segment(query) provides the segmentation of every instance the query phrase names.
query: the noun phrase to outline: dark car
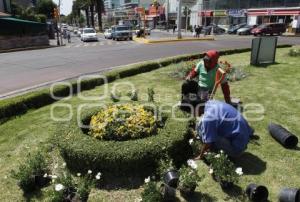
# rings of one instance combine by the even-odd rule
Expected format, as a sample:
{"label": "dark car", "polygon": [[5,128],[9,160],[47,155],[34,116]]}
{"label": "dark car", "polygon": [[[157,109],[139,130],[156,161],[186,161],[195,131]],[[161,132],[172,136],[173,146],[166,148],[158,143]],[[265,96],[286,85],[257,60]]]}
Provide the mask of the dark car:
{"label": "dark car", "polygon": [[268,24],[263,24],[254,29],[252,29],[251,33],[255,36],[259,35],[263,36],[269,34],[269,35],[273,35],[275,34],[280,35],[285,32],[286,32],[286,25],[282,23],[270,23]]}
{"label": "dark car", "polygon": [[257,27],[257,25],[249,25],[245,26],[237,30],[237,34],[240,35],[250,35],[251,34],[251,30]]}
{"label": "dark car", "polygon": [[225,33],[225,29],[222,28],[217,25],[213,24],[211,24],[211,25],[203,27],[201,31],[201,33],[205,34],[206,35],[212,34],[211,33],[213,28],[213,33],[216,34],[223,34]]}
{"label": "dark car", "polygon": [[232,27],[228,29],[228,34],[236,34],[238,29],[239,29],[246,26],[248,24],[244,23],[243,24],[239,24]]}
{"label": "dark car", "polygon": [[113,40],[117,40],[118,41],[123,39],[124,40],[132,40],[133,38],[132,34],[132,30],[131,26],[123,25],[119,25],[115,26],[111,26],[113,27],[110,29],[112,29],[111,33],[112,37]]}

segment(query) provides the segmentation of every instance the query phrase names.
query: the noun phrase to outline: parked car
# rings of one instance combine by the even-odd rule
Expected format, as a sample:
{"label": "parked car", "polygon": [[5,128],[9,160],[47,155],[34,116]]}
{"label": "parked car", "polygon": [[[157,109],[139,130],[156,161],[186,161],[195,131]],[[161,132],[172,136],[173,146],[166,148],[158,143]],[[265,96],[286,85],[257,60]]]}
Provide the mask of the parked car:
{"label": "parked car", "polygon": [[104,33],[105,40],[106,39],[111,39],[112,37],[112,30],[110,29],[106,29]]}
{"label": "parked car", "polygon": [[238,29],[245,27],[247,24],[245,23],[241,23],[243,24],[239,24],[234,26],[230,28],[229,28],[227,33],[230,34],[236,34]]}
{"label": "parked car", "polygon": [[[144,27],[142,26],[143,27],[137,26],[136,27],[135,33],[136,35],[141,34],[139,33],[144,31]],[[146,27],[145,31],[145,35],[150,35],[151,33],[151,29],[148,27]]]}
{"label": "parked car", "polygon": [[83,33],[83,28],[79,28],[77,32],[77,36],[80,37],[81,37],[82,31]]}
{"label": "parked car", "polygon": [[206,35],[212,34],[211,33],[213,28],[213,33],[216,34],[223,34],[225,33],[225,29],[222,28],[217,25],[213,24],[210,25],[202,28],[201,33],[205,34]]}
{"label": "parked car", "polygon": [[251,30],[257,27],[257,25],[246,25],[246,26],[241,28],[237,30],[237,34],[240,35],[250,35],[251,34]]}
{"label": "parked car", "polygon": [[98,41],[98,39],[95,29],[91,28],[84,28],[82,33],[81,35],[81,39],[83,42],[90,41]]}
{"label": "parked car", "polygon": [[112,26],[112,39],[115,40],[131,40],[133,39],[132,34],[131,26],[123,25],[115,25],[117,26]]}
{"label": "parked car", "polygon": [[251,32],[254,36],[261,35],[265,35],[270,34],[268,35],[273,35],[275,34],[280,35],[285,32],[286,32],[286,25],[282,23],[270,23],[268,24],[263,24],[254,29],[253,28]]}

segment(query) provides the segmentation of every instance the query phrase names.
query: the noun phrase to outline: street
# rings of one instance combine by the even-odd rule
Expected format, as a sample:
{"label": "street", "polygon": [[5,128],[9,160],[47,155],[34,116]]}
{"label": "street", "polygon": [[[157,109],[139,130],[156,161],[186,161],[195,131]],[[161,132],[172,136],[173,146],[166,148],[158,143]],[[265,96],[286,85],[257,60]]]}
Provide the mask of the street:
{"label": "street", "polygon": [[[123,65],[156,59],[190,53],[203,52],[210,49],[216,49],[245,48],[251,46],[251,36],[247,36],[241,37],[224,35],[222,36],[217,36],[215,41],[198,41],[171,43],[153,44],[149,45],[145,44],[141,44],[133,41],[116,41],[104,39],[104,36],[99,36],[99,41],[83,43],[78,37],[72,37],[72,43],[65,46],[39,50],[4,53],[0,55],[0,98],[2,98],[50,84],[54,82],[73,78],[85,74],[100,72]],[[297,37],[279,37],[279,44],[296,44],[300,45],[300,39]]]}

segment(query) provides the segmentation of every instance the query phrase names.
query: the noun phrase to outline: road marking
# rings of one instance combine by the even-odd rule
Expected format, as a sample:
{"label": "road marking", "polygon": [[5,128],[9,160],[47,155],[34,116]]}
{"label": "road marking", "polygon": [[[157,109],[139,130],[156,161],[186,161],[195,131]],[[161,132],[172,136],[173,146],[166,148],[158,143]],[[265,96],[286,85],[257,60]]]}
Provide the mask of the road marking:
{"label": "road marking", "polygon": [[85,45],[84,43],[84,47],[88,47],[90,45],[86,43]]}
{"label": "road marking", "polygon": [[93,48],[94,47],[99,44],[97,43],[92,44]]}

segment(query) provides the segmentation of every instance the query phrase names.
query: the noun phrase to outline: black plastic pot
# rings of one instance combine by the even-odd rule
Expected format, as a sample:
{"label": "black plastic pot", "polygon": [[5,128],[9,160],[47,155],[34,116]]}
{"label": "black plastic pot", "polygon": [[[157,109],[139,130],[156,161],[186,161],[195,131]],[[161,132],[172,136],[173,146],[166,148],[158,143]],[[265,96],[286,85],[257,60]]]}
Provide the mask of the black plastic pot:
{"label": "black plastic pot", "polygon": [[223,190],[227,190],[232,188],[234,185],[232,182],[222,181],[221,180],[220,185]]}
{"label": "black plastic pot", "polygon": [[294,188],[284,188],[282,189],[281,190],[279,196],[279,202],[300,202],[300,189]]}
{"label": "black plastic pot", "polygon": [[293,148],[297,146],[298,142],[298,138],[287,130],[281,126],[277,124],[270,123],[268,127],[269,132],[272,136],[275,139],[285,147],[288,148]]}
{"label": "black plastic pot", "polygon": [[162,185],[161,183],[160,190],[160,191],[162,195],[163,201],[175,201],[176,195],[176,189],[172,187],[171,187],[168,185],[163,183]]}
{"label": "black plastic pot", "polygon": [[246,189],[246,193],[249,199],[254,202],[264,202],[268,200],[268,196],[269,194],[268,189],[264,186],[253,184],[249,184]]}
{"label": "black plastic pot", "polygon": [[180,193],[184,196],[192,196],[190,195],[194,194],[196,188],[196,184],[195,186],[189,187],[181,186],[179,187]]}
{"label": "black plastic pot", "polygon": [[36,175],[35,174],[34,179],[36,186],[41,187],[43,187],[49,184],[51,180],[51,178],[47,176],[48,177],[45,177],[41,175]]}
{"label": "black plastic pot", "polygon": [[177,188],[179,179],[179,175],[177,171],[175,170],[169,170],[171,171],[167,171],[164,175],[164,183],[170,186],[170,187]]}

